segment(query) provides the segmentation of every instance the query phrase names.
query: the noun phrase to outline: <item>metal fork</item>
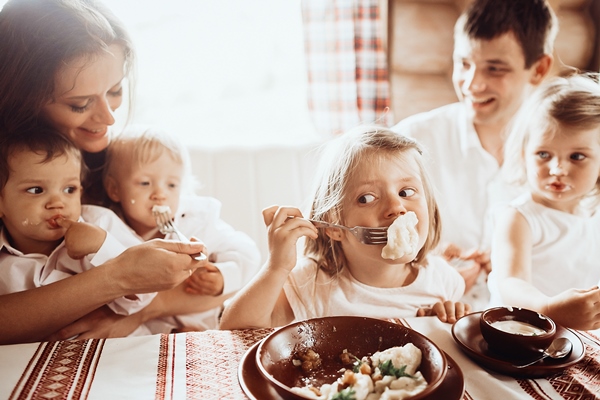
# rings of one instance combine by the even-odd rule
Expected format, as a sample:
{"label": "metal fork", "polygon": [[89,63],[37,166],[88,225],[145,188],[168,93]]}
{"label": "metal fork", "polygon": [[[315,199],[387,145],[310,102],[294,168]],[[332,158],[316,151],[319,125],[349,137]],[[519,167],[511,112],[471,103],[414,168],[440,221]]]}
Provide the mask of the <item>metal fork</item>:
{"label": "metal fork", "polygon": [[387,243],[387,235],[388,227],[377,227],[375,228],[358,226],[351,228],[341,225],[321,221],[309,220],[316,228],[339,228],[350,232],[362,243],[370,245],[378,245]]}
{"label": "metal fork", "polygon": [[[161,211],[153,210],[152,212],[155,219],[160,232],[165,235],[170,233],[174,233],[180,241],[185,242],[190,242],[188,238],[179,230],[173,222],[169,211]],[[198,255],[192,257],[199,261],[204,261],[207,257],[203,252]]]}

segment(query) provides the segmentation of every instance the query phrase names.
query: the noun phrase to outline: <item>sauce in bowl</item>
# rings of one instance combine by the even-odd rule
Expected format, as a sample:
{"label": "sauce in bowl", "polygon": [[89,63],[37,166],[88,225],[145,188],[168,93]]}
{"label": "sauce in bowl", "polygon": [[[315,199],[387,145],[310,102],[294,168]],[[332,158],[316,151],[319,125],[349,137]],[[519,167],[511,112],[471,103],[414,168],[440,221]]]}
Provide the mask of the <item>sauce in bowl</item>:
{"label": "sauce in bowl", "polygon": [[502,321],[496,321],[490,324],[492,326],[497,329],[513,334],[521,335],[526,336],[534,336],[542,334],[547,332],[545,330],[528,323],[512,320],[506,320]]}

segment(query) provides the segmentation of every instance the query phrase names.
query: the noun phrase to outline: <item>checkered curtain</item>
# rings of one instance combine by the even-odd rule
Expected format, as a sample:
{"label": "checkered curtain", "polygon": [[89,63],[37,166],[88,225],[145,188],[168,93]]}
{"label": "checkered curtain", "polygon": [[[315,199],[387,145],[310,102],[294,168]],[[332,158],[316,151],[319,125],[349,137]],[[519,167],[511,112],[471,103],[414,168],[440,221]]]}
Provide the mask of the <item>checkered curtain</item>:
{"label": "checkered curtain", "polygon": [[383,44],[381,19],[378,0],[302,0],[302,9],[308,76],[308,100],[313,122],[320,133],[328,136],[343,132],[360,124],[377,123],[388,126],[392,120],[389,110],[390,96],[386,54]]}

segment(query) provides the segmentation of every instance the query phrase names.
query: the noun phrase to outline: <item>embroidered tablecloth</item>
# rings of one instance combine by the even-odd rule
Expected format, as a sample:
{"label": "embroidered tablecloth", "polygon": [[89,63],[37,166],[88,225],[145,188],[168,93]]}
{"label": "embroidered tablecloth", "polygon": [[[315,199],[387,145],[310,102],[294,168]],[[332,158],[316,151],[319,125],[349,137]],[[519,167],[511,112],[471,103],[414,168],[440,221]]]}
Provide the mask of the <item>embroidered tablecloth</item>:
{"label": "embroidered tablecloth", "polygon": [[[244,399],[245,395],[239,384],[237,373],[240,359],[252,345],[269,334],[271,329],[197,332],[112,339],[55,342],[0,346],[0,399]],[[398,321],[426,335],[455,360],[463,372],[466,389],[464,400],[497,399],[566,399],[571,400],[600,399],[600,332],[578,332],[586,347],[586,356],[581,362],[552,377],[537,379],[516,379],[483,369],[464,355],[452,338],[449,324],[444,324],[432,316]]]}

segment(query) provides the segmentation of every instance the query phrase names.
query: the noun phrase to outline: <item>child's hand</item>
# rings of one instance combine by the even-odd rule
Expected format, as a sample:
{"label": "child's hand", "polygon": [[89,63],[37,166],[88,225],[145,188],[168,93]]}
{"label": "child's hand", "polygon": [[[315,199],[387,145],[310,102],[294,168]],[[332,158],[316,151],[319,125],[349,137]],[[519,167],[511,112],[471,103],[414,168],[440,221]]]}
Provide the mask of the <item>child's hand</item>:
{"label": "child's hand", "polygon": [[106,231],[99,227],[88,223],[71,221],[63,218],[60,218],[55,221],[58,225],[66,229],[65,236],[65,244],[69,256],[74,259],[80,259],[89,254],[95,253],[99,250],[107,235]]}
{"label": "child's hand", "polygon": [[263,216],[268,234],[268,245],[270,253],[268,263],[272,267],[285,269],[291,271],[296,264],[297,260],[297,250],[296,245],[298,240],[305,235],[315,240],[318,236],[318,232],[312,223],[303,218],[302,214],[299,209],[292,207],[286,207],[272,206],[263,210]]}
{"label": "child's hand", "polygon": [[222,293],[224,286],[224,282],[223,277],[219,269],[211,263],[207,263],[204,268],[200,268],[194,271],[190,277],[185,282],[185,292],[192,294],[214,296],[220,295]]}
{"label": "child's hand", "polygon": [[596,286],[589,289],[570,289],[550,298],[546,308],[539,311],[551,318],[558,324],[567,327],[580,330],[592,330],[600,328],[600,289]]}
{"label": "child's hand", "polygon": [[[481,251],[476,249],[467,252],[454,244],[450,243],[445,246],[442,255],[444,258],[456,267],[458,271],[465,281],[465,292],[468,292],[476,283],[480,273],[484,272],[488,275],[491,270],[490,251]],[[451,260],[460,260],[460,263],[452,263]]]}
{"label": "child's hand", "polygon": [[435,303],[432,308],[427,307],[419,308],[417,311],[417,316],[437,316],[442,322],[453,323],[457,321],[460,318],[470,313],[471,309],[470,305],[460,302],[445,301]]}

